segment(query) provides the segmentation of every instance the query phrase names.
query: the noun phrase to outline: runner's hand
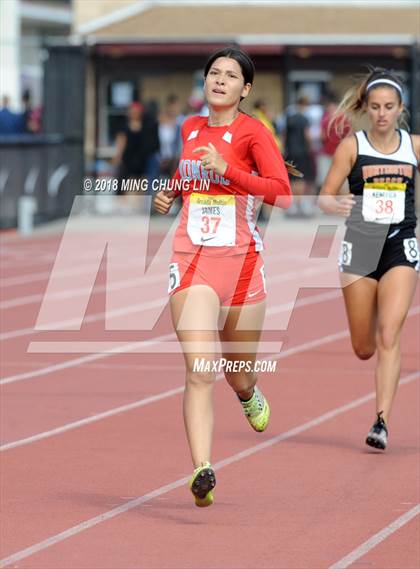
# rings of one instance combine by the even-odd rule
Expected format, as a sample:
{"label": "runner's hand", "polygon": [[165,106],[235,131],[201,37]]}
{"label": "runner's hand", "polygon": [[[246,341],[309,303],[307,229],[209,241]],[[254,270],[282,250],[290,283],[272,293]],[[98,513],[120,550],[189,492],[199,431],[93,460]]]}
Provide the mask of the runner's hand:
{"label": "runner's hand", "polygon": [[347,194],[343,196],[338,198],[337,197],[336,207],[336,211],[335,213],[343,217],[349,217],[352,209],[356,202],[353,194]]}
{"label": "runner's hand", "polygon": [[176,196],[175,192],[165,191],[159,191],[155,197],[153,202],[155,210],[159,213],[165,215],[170,211],[172,204]]}
{"label": "runner's hand", "polygon": [[212,143],[207,146],[200,146],[193,150],[194,153],[202,152],[203,153],[200,157],[201,163],[203,168],[208,171],[212,170],[213,171],[222,176],[224,175],[228,166],[227,162],[223,158]]}

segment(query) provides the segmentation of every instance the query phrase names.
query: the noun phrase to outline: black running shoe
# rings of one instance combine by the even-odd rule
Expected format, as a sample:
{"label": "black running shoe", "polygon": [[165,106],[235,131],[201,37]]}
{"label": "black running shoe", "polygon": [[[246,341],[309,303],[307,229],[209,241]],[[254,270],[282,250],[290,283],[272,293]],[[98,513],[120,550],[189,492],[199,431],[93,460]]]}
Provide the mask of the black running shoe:
{"label": "black running shoe", "polygon": [[388,430],[384,420],[382,417],[383,411],[380,411],[377,415],[377,419],[368,434],[366,440],[366,444],[370,446],[378,449],[385,450],[387,444],[388,434]]}

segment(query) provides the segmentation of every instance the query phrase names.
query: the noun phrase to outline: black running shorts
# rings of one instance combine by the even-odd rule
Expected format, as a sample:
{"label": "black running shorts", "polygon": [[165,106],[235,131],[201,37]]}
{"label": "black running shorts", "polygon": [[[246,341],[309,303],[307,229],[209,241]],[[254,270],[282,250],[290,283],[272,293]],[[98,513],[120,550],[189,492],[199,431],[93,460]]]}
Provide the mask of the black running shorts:
{"label": "black running shorts", "polygon": [[393,267],[400,266],[409,266],[419,272],[419,249],[414,228],[407,227],[393,230],[386,238],[368,237],[348,228],[341,245],[339,260],[339,267],[341,272],[349,273],[372,278],[379,281],[382,276]]}

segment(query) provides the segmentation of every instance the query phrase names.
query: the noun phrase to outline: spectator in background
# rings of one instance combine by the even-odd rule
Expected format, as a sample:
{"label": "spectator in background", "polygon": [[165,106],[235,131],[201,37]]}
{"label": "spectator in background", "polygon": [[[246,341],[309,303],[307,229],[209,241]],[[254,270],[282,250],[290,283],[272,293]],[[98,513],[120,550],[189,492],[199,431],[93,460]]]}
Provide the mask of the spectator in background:
{"label": "spectator in background", "polygon": [[36,106],[32,111],[30,118],[29,127],[30,131],[34,134],[38,134],[42,132],[42,123],[43,107],[41,106]]}
{"label": "spectator in background", "polygon": [[321,122],[324,111],[323,105],[317,101],[312,101],[308,96],[309,103],[305,111],[305,115],[309,122],[309,131],[311,139],[311,145],[312,151],[315,155],[320,151],[321,145]]}
{"label": "spectator in background", "polygon": [[[148,181],[148,186],[150,191],[146,192],[150,195],[152,190],[150,190],[153,180],[159,178],[160,166],[160,145],[156,150],[149,155],[147,159],[145,176]],[[147,102],[144,109],[144,114],[149,124],[156,125],[156,129],[158,126],[159,105],[158,101],[154,99]]]}
{"label": "spectator in background", "polygon": [[24,131],[24,124],[23,115],[15,113],[10,110],[10,97],[4,94],[2,97],[0,112],[0,136],[9,135],[13,135],[22,134]]}
{"label": "spectator in background", "polygon": [[188,98],[187,105],[187,109],[185,115],[185,119],[191,116],[197,116],[195,115],[204,116],[208,116],[209,112],[208,107],[201,93],[197,94],[195,93]]}
{"label": "spectator in background", "polygon": [[338,119],[335,115],[337,108],[337,101],[334,93],[328,91],[324,98],[324,110],[321,122],[321,147],[317,162],[317,189],[321,188],[331,165],[333,156],[341,140],[349,134],[350,130],[350,126],[348,122],[341,121],[341,133],[338,132]]}
{"label": "spectator in background", "polygon": [[22,96],[22,104],[23,110],[22,114],[24,133],[32,133],[31,124],[31,116],[33,111],[32,106],[31,98],[31,94],[29,89],[25,89]]}
{"label": "spectator in background", "polygon": [[[266,100],[261,98],[255,101],[253,107],[253,114],[255,118],[262,122],[272,135],[276,143],[282,152],[282,145],[280,139],[277,134],[276,130],[270,110]],[[264,222],[270,217],[272,206],[266,203],[262,203],[258,218],[258,222]]]}
{"label": "spectator in background", "polygon": [[315,175],[312,153],[310,130],[310,124],[308,119],[305,115],[309,102],[305,96],[299,96],[296,107],[286,118],[285,129],[284,133],[285,139],[286,158],[288,162],[293,162],[297,169],[303,173],[303,178],[294,178],[291,180],[294,198],[292,205],[286,213],[287,216],[298,216],[309,217],[313,215],[313,211],[312,198],[306,197],[312,195],[314,191],[313,187]]}
{"label": "spectator in background", "polygon": [[123,194],[124,190],[123,181],[131,178],[138,179],[147,177],[150,161],[159,150],[158,124],[155,118],[144,113],[144,108],[142,104],[138,102],[133,102],[128,109],[127,118],[127,125],[121,132],[117,134],[116,143],[116,153],[112,164],[118,168],[119,188],[119,194]]}
{"label": "spectator in background", "polygon": [[160,156],[160,174],[164,177],[172,177],[176,169],[181,149],[181,126],[183,118],[180,111],[180,103],[177,95],[172,94],[167,97],[165,105],[159,117],[159,126]]}
{"label": "spectator in background", "polygon": [[270,111],[267,103],[265,99],[257,99],[254,104],[254,111],[253,113],[256,118],[266,126],[273,136],[281,151],[281,143],[280,139],[277,134]]}
{"label": "spectator in background", "polygon": [[23,109],[22,118],[24,132],[28,134],[36,134],[40,133],[41,129],[41,119],[42,111],[41,107],[33,108],[32,103],[32,98],[31,93],[29,89],[25,89],[25,90],[22,96],[22,105]]}

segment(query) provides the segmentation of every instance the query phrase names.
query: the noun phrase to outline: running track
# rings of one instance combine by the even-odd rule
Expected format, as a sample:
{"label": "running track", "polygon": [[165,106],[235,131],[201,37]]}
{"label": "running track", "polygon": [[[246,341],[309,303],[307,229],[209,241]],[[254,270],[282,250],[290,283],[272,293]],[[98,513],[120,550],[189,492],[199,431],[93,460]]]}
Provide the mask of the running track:
{"label": "running track", "polygon": [[[59,236],[39,236],[29,239],[4,237],[1,261],[2,369],[1,470],[2,510],[0,567],[51,569],[195,568],[210,569],[304,569],[359,567],[390,569],[414,569],[420,565],[419,522],[419,317],[420,295],[416,296],[404,331],[402,379],[392,418],[390,447],[385,454],[370,451],[362,444],[373,417],[373,362],[361,362],[352,357],[341,298],[337,290],[317,289],[302,291],[286,332],[267,334],[267,340],[283,342],[276,373],[260,374],[260,384],[272,404],[272,418],[268,431],[261,435],[251,432],[231,391],[221,379],[215,386],[216,423],[213,455],[218,481],[215,506],[202,510],[194,507],[185,483],[191,470],[181,417],[183,366],[181,354],[130,353],[109,355],[28,353],[28,345],[35,340],[54,341],[105,340],[131,343],[173,334],[166,310],[152,332],[106,332],[103,323],[105,271],[101,267],[81,331],[37,332],[32,331],[59,243]],[[302,262],[265,254],[267,264],[273,258],[268,285],[278,298],[267,320],[268,324],[286,308],[285,288],[306,268]],[[90,263],[88,244],[63,279],[61,303],[76,294],[84,267]],[[164,278],[153,291],[145,291],[145,298],[159,301],[166,295]],[[130,298],[130,282],[120,285]],[[128,309],[141,318],[141,308]]]}

